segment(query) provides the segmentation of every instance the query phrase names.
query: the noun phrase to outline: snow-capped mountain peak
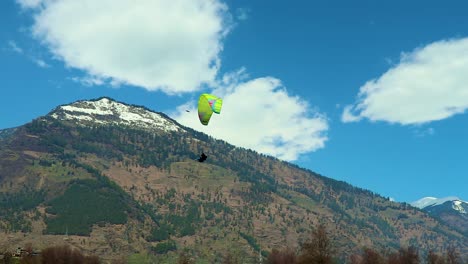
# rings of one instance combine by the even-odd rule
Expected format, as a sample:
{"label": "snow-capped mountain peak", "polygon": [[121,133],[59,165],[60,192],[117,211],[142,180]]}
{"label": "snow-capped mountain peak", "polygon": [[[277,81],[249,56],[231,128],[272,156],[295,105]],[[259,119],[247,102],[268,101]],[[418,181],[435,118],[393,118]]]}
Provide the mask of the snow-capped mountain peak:
{"label": "snow-capped mountain peak", "polygon": [[438,199],[434,197],[425,197],[411,203],[412,206],[422,209],[426,207],[434,204],[438,202],[437,201]]}
{"label": "snow-capped mountain peak", "polygon": [[422,209],[426,209],[427,208],[445,204],[445,203],[450,202],[451,202],[451,208],[463,214],[468,214],[464,207],[468,206],[468,202],[464,201],[463,202],[460,198],[453,196],[448,196],[450,197],[441,198],[429,197],[425,197],[416,201],[411,203],[412,206]]}
{"label": "snow-capped mountain peak", "polygon": [[61,120],[72,120],[82,125],[95,124],[111,124],[132,126],[132,127],[152,130],[177,131],[184,130],[171,120],[157,113],[143,107],[133,106],[118,102],[106,97],[105,97],[93,100],[78,101],[68,105],[63,105],[56,108],[50,115],[53,118]]}

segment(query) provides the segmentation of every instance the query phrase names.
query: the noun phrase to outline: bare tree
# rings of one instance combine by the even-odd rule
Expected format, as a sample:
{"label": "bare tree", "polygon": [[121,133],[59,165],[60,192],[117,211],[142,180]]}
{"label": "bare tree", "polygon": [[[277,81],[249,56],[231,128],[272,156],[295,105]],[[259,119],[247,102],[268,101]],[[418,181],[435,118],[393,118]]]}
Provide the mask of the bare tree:
{"label": "bare tree", "polygon": [[407,248],[401,248],[399,251],[399,259],[401,264],[419,264],[419,255],[418,251],[415,247],[411,246]]}
{"label": "bare tree", "polygon": [[321,223],[312,233],[311,239],[302,245],[301,252],[298,258],[298,264],[329,264],[333,263],[333,253],[332,244],[327,234],[325,226]]}
{"label": "bare tree", "polygon": [[295,264],[297,263],[297,259],[296,255],[291,249],[287,248],[285,249],[280,251],[276,249],[273,249],[272,251],[265,262],[265,264]]}
{"label": "bare tree", "polygon": [[430,264],[445,264],[445,262],[442,256],[439,255],[432,250],[430,250],[427,256],[427,263]]}
{"label": "bare tree", "polygon": [[349,259],[348,263],[351,264],[361,264],[362,262],[362,256],[359,254],[354,254],[350,256]]}
{"label": "bare tree", "polygon": [[384,258],[376,251],[372,249],[366,248],[365,250],[364,248],[363,256],[361,264],[384,264]]}
{"label": "bare tree", "polygon": [[85,259],[84,264],[100,264],[100,261],[98,257],[96,256],[86,256]]}
{"label": "bare tree", "polygon": [[400,257],[398,253],[396,252],[392,252],[394,253],[390,253],[387,257],[387,264],[398,264],[402,263],[400,261]]}
{"label": "bare tree", "polygon": [[26,254],[31,255],[33,252],[33,248],[32,243],[27,243],[25,246],[25,250]]}
{"label": "bare tree", "polygon": [[41,263],[44,264],[69,263],[72,264],[99,264],[100,262],[98,257],[94,256],[84,256],[79,250],[74,250],[67,245],[62,246],[50,247],[42,250],[41,255]]}

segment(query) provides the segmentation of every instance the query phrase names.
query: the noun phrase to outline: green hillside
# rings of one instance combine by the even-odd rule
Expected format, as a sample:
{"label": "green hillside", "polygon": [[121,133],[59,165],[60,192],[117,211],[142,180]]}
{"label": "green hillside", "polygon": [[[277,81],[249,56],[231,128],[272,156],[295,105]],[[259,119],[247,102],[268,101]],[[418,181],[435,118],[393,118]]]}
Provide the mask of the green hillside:
{"label": "green hillside", "polygon": [[[84,126],[68,121],[61,121],[45,116],[17,129],[1,141],[0,160],[0,232],[12,236],[15,241],[63,241],[65,235],[71,236],[66,242],[90,254],[100,254],[105,260],[129,255],[136,259],[136,254],[175,257],[180,250],[186,250],[192,255],[209,263],[222,258],[228,252],[239,252],[247,258],[254,259],[284,245],[298,247],[320,222],[333,234],[332,239],[342,261],[365,247],[397,250],[402,246],[416,246],[424,253],[430,249],[442,252],[449,244],[459,248],[465,257],[468,253],[468,242],[466,236],[413,207],[391,201],[374,193],[328,178],[279,160],[228,144],[187,128],[183,132],[149,131],[125,126],[90,124]],[[202,164],[195,160],[202,151],[208,154],[208,160]],[[0,243],[0,247],[16,246],[3,239]]]}

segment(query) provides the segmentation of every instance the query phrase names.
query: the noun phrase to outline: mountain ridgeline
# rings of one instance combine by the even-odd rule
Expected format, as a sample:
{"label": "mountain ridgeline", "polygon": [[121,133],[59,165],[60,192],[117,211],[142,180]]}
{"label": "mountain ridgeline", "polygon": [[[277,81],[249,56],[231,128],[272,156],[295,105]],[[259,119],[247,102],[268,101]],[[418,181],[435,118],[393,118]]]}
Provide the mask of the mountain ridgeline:
{"label": "mountain ridgeline", "polygon": [[462,200],[457,197],[448,197],[439,199],[432,197],[426,197],[412,203],[412,205],[421,209],[426,212],[430,215],[451,226],[459,231],[467,237],[468,237],[468,202]]}
{"label": "mountain ridgeline", "polygon": [[[331,232],[333,244],[342,260],[364,247],[383,249],[397,249],[401,246],[416,246],[422,251],[433,250],[442,252],[449,244],[459,249],[462,256],[468,256],[468,243],[466,235],[423,211],[407,204],[397,203],[373,193],[320,175],[283,161],[229,144],[183,126],[163,114],[141,107],[117,102],[109,98],[101,98],[90,101],[81,101],[58,107],[47,115],[20,127],[0,133],[0,235],[0,247],[15,247],[30,243],[39,248],[64,241],[88,254],[97,255],[105,260],[143,252],[170,257],[185,248],[192,256],[210,263],[217,262],[227,252],[243,256],[245,263],[254,263],[260,254],[264,256],[273,248],[293,247],[305,241],[314,227],[321,223]],[[203,163],[196,161],[202,151],[208,155],[208,160]]]}

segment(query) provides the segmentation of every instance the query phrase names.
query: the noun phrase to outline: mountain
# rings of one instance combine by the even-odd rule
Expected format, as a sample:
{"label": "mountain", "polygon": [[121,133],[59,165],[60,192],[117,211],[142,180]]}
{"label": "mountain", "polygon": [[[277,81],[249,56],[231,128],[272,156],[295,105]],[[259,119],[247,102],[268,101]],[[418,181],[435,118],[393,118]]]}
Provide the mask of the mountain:
{"label": "mountain", "polygon": [[128,105],[117,102],[109,98],[104,97],[94,101],[80,101],[67,105],[57,107],[53,112],[49,114],[53,119],[64,121],[72,121],[79,125],[85,126],[104,125],[111,126],[109,125],[127,126],[144,130],[149,132],[162,131],[171,131],[180,132],[184,130],[172,120],[160,113],[156,113],[144,107]]}
{"label": "mountain", "polygon": [[[218,263],[227,252],[240,256],[243,263],[255,263],[255,259],[274,248],[295,247],[308,239],[314,227],[321,223],[325,225],[340,259],[344,259],[364,247],[396,250],[401,246],[416,245],[422,253],[429,250],[442,251],[450,244],[459,249],[462,256],[468,256],[467,235],[409,204],[394,202],[370,191],[354,187],[280,160],[232,145],[181,125],[162,113],[154,112],[146,108],[115,101],[110,98],[99,98],[59,106],[46,115],[8,132],[0,141],[0,248],[15,248],[30,243],[36,248],[65,243],[79,249],[86,254],[94,254],[105,260],[133,257],[148,253],[163,258],[170,258],[176,255],[175,251],[185,249],[194,257],[209,263]],[[203,164],[196,160],[203,151],[209,158]]]}
{"label": "mountain", "polygon": [[432,216],[436,218],[458,230],[466,236],[468,236],[468,202],[462,200],[457,197],[450,197],[440,198],[430,197],[426,197],[412,203],[410,204],[419,208],[428,213]]}
{"label": "mountain", "polygon": [[0,140],[4,139],[8,137],[14,133],[16,129],[17,128],[9,128],[11,129],[6,129],[0,130]]}
{"label": "mountain", "polygon": [[468,202],[464,201],[463,201],[459,198],[454,196],[450,196],[450,197],[441,198],[429,197],[425,197],[421,199],[411,203],[411,205],[417,207],[421,209],[429,208],[433,208],[448,203],[451,207],[451,209],[456,211],[461,214],[466,214],[467,212],[465,208],[468,203]]}

